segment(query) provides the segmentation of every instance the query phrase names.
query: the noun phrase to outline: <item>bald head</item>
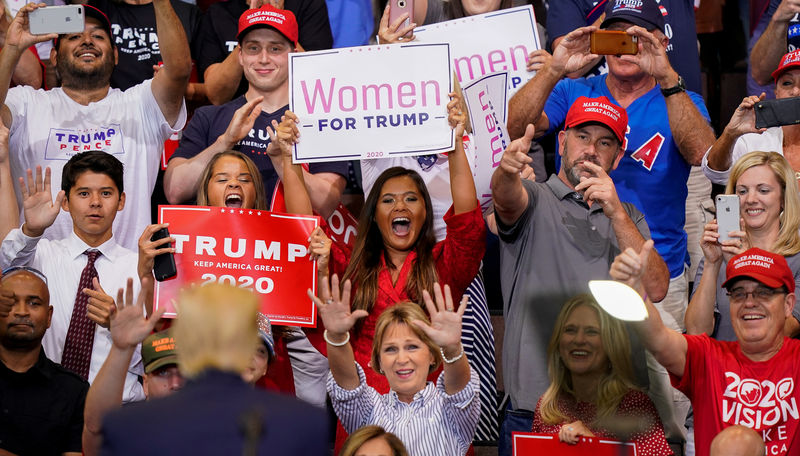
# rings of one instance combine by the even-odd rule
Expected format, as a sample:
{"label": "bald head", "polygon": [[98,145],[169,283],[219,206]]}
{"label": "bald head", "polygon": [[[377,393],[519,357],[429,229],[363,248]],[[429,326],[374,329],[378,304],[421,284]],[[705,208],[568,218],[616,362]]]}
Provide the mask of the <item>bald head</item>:
{"label": "bald head", "polygon": [[765,453],[765,445],[759,434],[752,429],[744,426],[736,425],[725,429],[714,438],[711,444],[710,456],[763,456]]}
{"label": "bald head", "polygon": [[52,314],[52,308],[49,304],[49,292],[46,284],[42,278],[34,273],[26,270],[16,270],[0,278],[4,299],[9,298],[11,302],[11,307],[8,315],[0,318],[0,344],[9,349],[25,350],[38,348],[45,331],[49,328]]}

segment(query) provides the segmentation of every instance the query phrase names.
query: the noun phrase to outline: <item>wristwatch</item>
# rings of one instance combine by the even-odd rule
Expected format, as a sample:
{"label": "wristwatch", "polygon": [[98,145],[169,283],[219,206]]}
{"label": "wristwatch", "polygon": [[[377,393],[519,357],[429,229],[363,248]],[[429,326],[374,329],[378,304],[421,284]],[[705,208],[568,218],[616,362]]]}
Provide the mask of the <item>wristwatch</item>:
{"label": "wristwatch", "polygon": [[660,88],[662,94],[665,98],[678,93],[686,91],[686,87],[683,78],[679,74],[677,85],[669,88]]}

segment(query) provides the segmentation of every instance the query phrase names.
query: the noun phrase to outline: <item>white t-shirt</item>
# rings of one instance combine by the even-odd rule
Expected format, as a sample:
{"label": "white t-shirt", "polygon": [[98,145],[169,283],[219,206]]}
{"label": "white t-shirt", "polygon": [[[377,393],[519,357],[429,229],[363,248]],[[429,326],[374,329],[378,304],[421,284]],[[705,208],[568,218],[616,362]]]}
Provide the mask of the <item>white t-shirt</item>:
{"label": "white t-shirt", "polygon": [[[112,88],[103,100],[84,106],[74,101],[59,88],[47,91],[18,86],[9,90],[5,101],[13,116],[10,132],[11,168],[13,178],[24,176],[27,169],[34,169],[38,165],[52,167],[52,192],[55,197],[61,187],[61,171],[67,160],[76,153],[91,150],[101,150],[114,155],[124,164],[124,190],[126,194],[125,208],[116,216],[113,228],[114,235],[120,245],[134,251],[138,251],[137,240],[151,219],[151,194],[155,185],[163,143],[174,132],[182,129],[186,121],[185,103],[174,128],[170,126],[161,111],[150,87],[152,80],[148,80],[123,92]],[[72,233],[72,222],[68,213],[62,212],[44,235],[49,239],[64,239]],[[17,188],[17,198],[21,206],[21,196]]]}
{"label": "white t-shirt", "polygon": [[[750,152],[758,151],[771,152],[776,152],[783,155],[783,137],[782,126],[768,128],[764,133],[751,133],[745,134],[739,137],[734,144],[731,156],[731,168],[736,161],[744,155]],[[714,183],[721,185],[727,185],[730,172],[730,167],[728,170],[720,171],[714,170],[709,167],[708,160],[708,150],[702,160],[702,169],[705,175]]]}

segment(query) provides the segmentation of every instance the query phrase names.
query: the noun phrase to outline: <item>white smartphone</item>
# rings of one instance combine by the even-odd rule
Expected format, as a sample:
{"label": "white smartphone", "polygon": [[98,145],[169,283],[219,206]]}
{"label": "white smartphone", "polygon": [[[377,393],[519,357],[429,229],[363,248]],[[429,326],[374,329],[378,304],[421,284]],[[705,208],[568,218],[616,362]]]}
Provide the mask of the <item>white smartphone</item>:
{"label": "white smartphone", "polygon": [[29,13],[30,32],[35,35],[54,33],[60,34],[79,33],[84,30],[84,9],[82,5],[65,5],[59,6],[41,7]]}
{"label": "white smartphone", "polygon": [[716,215],[718,226],[719,242],[732,239],[727,233],[740,230],[740,201],[738,195],[717,195],[716,200]]}

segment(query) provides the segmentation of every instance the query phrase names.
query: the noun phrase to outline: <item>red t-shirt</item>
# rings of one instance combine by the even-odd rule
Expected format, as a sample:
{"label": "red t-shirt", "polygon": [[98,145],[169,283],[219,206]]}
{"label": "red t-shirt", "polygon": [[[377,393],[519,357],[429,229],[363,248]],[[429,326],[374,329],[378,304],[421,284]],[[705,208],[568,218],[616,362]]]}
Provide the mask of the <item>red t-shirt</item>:
{"label": "red t-shirt", "polygon": [[766,445],[766,455],[800,455],[800,445],[794,441],[800,419],[799,403],[800,391],[794,389],[800,378],[800,341],[785,338],[781,350],[768,361],[758,362],[752,361],[742,354],[738,342],[717,341],[704,335],[684,335],[688,345],[684,374],[681,378],[671,375],[673,385],[691,399],[694,411],[695,439],[697,454],[709,454],[712,439],[727,426],[742,425],[756,430],[762,437]]}

